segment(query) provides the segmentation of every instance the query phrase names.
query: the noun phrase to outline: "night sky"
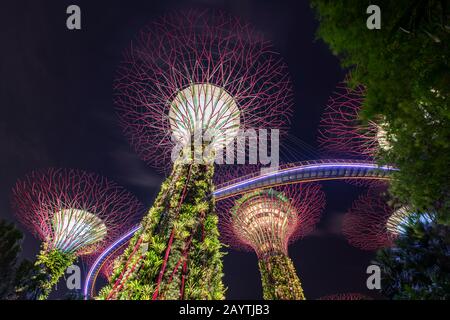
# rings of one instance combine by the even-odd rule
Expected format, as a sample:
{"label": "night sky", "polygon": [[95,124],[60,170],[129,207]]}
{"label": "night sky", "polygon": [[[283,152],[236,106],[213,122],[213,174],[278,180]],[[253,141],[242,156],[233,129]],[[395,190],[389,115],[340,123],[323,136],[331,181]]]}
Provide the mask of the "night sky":
{"label": "night sky", "polygon": [[[250,23],[270,39],[289,67],[295,90],[295,110],[290,133],[315,148],[318,122],[328,97],[345,73],[324,43],[315,39],[316,21],[307,1],[219,0],[175,1],[171,0],[155,1],[118,1],[13,0],[0,3],[0,108],[0,217],[15,220],[9,202],[10,191],[16,180],[34,169],[50,167],[72,167],[96,172],[114,180],[134,193],[147,207],[151,206],[164,176],[140,160],[130,147],[118,126],[112,101],[112,81],[122,53],[141,28],[162,14],[188,8],[210,8],[221,9]],[[323,183],[327,198],[326,209],[315,233],[290,246],[290,253],[300,276],[307,298],[312,299],[334,293],[357,292],[375,295],[366,289],[366,269],[373,255],[350,247],[340,233],[340,225],[344,213],[361,190],[345,183],[335,181]],[[255,253],[230,251],[224,261],[225,281],[228,299],[261,299],[262,293]],[[66,7],[72,4],[80,5],[82,12],[82,31],[69,31],[66,27]],[[38,250],[40,244],[31,234],[26,233],[23,256],[32,260]],[[54,297],[62,297],[64,288],[60,288]]]}

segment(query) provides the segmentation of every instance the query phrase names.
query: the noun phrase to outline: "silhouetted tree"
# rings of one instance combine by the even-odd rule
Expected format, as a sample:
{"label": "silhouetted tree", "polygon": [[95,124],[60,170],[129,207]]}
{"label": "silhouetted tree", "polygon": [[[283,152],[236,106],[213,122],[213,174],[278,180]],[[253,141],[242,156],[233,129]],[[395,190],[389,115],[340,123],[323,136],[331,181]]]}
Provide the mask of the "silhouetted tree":
{"label": "silhouetted tree", "polygon": [[414,223],[410,223],[404,227],[404,232],[395,242],[393,247],[380,250],[377,254],[376,263],[382,268],[382,291],[385,296],[394,299],[440,299],[445,300],[450,299],[450,227],[423,220],[416,219]]}
{"label": "silhouetted tree", "polygon": [[14,281],[17,263],[18,263],[18,255],[20,254],[23,235],[15,226],[13,223],[9,223],[3,220],[0,220],[0,299],[9,299],[14,290]]}
{"label": "silhouetted tree", "polygon": [[14,294],[13,299],[22,300],[36,300],[40,293],[39,286],[40,280],[44,275],[38,269],[34,263],[28,260],[23,260],[18,267],[16,273],[14,281],[14,286],[15,290]]}

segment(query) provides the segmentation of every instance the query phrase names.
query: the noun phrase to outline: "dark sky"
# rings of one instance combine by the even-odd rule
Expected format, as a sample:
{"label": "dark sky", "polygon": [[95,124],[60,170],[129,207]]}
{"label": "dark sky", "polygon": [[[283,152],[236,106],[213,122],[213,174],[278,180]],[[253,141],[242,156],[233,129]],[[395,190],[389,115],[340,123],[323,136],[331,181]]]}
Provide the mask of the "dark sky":
{"label": "dark sky", "polygon": [[[291,133],[315,148],[317,125],[327,99],[344,74],[335,58],[324,43],[315,40],[314,34],[317,24],[307,1],[285,1],[243,0],[228,1],[212,0],[173,1],[125,0],[121,1],[9,0],[0,3],[0,153],[0,217],[14,220],[9,203],[10,191],[16,180],[36,168],[55,167],[72,167],[93,171],[111,178],[132,191],[145,205],[150,206],[164,177],[140,160],[133,152],[122,135],[115,116],[112,100],[112,80],[123,51],[141,28],[163,13],[188,8],[217,8],[250,22],[257,29],[265,33],[288,64],[295,88],[295,110]],[[327,199],[327,206],[317,231],[312,235],[290,246],[290,252],[302,281],[306,296],[311,299],[329,294],[347,292],[367,293],[365,271],[372,257],[371,253],[363,252],[348,246],[340,233],[340,224],[343,214],[358,194],[358,189],[343,182],[324,182]],[[225,283],[228,287],[227,298],[242,299],[262,298],[261,287],[256,257],[253,253],[230,251],[225,260]],[[65,27],[66,9],[69,4],[78,4],[82,10],[82,31],[70,31]],[[32,260],[38,249],[39,242],[26,232],[23,256]]]}

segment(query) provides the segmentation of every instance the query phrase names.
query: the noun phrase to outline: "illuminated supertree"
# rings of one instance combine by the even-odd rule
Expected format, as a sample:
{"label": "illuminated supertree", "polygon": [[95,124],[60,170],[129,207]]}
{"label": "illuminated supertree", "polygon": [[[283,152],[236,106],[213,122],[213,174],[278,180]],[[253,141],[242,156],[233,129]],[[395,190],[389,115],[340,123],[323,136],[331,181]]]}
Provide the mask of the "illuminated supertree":
{"label": "illuminated supertree", "polygon": [[[114,271],[115,268],[120,261],[119,257],[123,254],[125,247],[121,246],[123,247],[120,247],[113,253],[104,261],[102,263],[100,267],[99,274],[102,277],[108,281],[110,281],[113,275]],[[96,255],[91,255],[83,256],[82,258],[86,263],[88,266],[92,266],[97,259],[99,255],[98,254]]]}
{"label": "illuminated supertree", "polygon": [[[318,142],[324,155],[333,157],[337,156],[346,158],[350,157],[358,159],[373,160],[380,150],[388,151],[390,147],[385,129],[386,123],[381,120],[377,122],[370,120],[365,122],[361,116],[361,112],[364,99],[365,91],[364,87],[360,85],[353,89],[348,86],[348,79],[337,85],[336,90],[330,98],[320,121]],[[355,179],[350,179],[345,182],[362,187],[374,187],[382,185],[379,180]]]}
{"label": "illuminated supertree", "polygon": [[224,146],[232,142],[241,129],[277,128],[284,127],[291,112],[292,93],[286,67],[267,42],[247,25],[222,13],[200,12],[185,12],[164,17],[142,32],[126,53],[115,83],[115,100],[123,128],[132,145],[144,160],[157,167],[167,167],[172,158],[174,164],[170,175],[163,184],[154,204],[142,224],[143,228],[135,236],[122,257],[122,263],[111,283],[100,292],[100,299],[224,299],[221,244],[218,239],[217,216],[214,212],[213,189],[214,159]]}
{"label": "illuminated supertree", "polygon": [[95,174],[73,169],[47,169],[33,172],[24,179],[17,182],[12,193],[12,205],[16,214],[21,222],[37,237],[42,241],[41,250],[36,263],[41,274],[38,280],[38,299],[45,299],[64,272],[79,256],[91,254],[102,250],[126,228],[131,226],[142,212],[143,207],[134,196],[113,182]]}
{"label": "illuminated supertree", "polygon": [[347,240],[352,246],[365,250],[375,250],[384,247],[388,247],[392,246],[394,238],[387,228],[387,224],[390,218],[393,213],[393,209],[389,206],[385,198],[373,193],[369,192],[359,197],[352,205],[351,209],[345,214],[342,226],[342,231]]}
{"label": "illuminated supertree", "polygon": [[318,184],[299,184],[269,189],[258,190],[244,195],[238,199],[228,199],[220,202],[220,223],[222,240],[234,248],[254,251],[257,255],[262,282],[264,299],[277,299],[300,300],[305,299],[301,284],[292,261],[288,256],[288,244],[312,232],[320,217],[321,212],[324,206],[324,195]]}
{"label": "illuminated supertree", "polygon": [[291,113],[292,91],[286,67],[269,43],[263,37],[237,18],[233,18],[219,12],[197,12],[193,11],[169,15],[144,30],[125,54],[124,61],[120,67],[115,83],[116,95],[116,103],[122,125],[133,146],[145,161],[157,167],[166,166],[173,157],[172,152],[191,145],[191,138],[199,133],[213,150],[220,150],[236,136],[239,129],[278,128],[284,127]]}
{"label": "illuminated supertree", "polygon": [[341,294],[335,294],[322,297],[317,300],[372,300],[372,298],[362,294],[358,293],[343,293]]}
{"label": "illuminated supertree", "polygon": [[352,157],[359,159],[373,159],[379,150],[388,150],[390,147],[384,127],[386,125],[383,121],[375,122],[370,120],[366,122],[361,118],[361,111],[364,98],[365,90],[363,86],[359,86],[353,89],[348,87],[347,81],[339,84],[331,97],[330,97],[320,123],[318,140],[321,148],[327,155],[337,156]]}
{"label": "illuminated supertree", "polygon": [[345,214],[342,227],[343,234],[351,245],[363,250],[374,250],[385,247],[389,247],[393,245],[396,238],[402,235],[407,225],[413,223],[416,219],[430,221],[434,219],[433,215],[425,213],[420,214],[414,212],[406,205],[395,208],[390,206],[386,197],[381,194],[377,188],[369,189],[367,193],[359,197],[352,205],[351,209]]}

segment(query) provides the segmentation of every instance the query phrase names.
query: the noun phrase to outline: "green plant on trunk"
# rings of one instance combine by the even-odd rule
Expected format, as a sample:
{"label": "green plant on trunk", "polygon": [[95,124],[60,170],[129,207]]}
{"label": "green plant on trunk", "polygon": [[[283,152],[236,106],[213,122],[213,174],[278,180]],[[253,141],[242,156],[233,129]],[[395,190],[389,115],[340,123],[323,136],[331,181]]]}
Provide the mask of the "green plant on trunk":
{"label": "green plant on trunk", "polygon": [[177,162],[174,166],[171,174],[163,184],[154,204],[142,222],[143,227],[132,239],[129,246],[121,257],[120,264],[114,271],[110,284],[101,290],[98,299],[223,299],[225,290],[222,281],[222,255],[217,224],[217,217],[214,211],[214,200],[212,196],[213,188],[212,179],[214,168],[212,164],[198,164]]}
{"label": "green plant on trunk", "polygon": [[48,247],[45,243],[42,249],[38,256],[35,264],[39,272],[37,276],[36,275],[37,287],[39,293],[37,297],[39,300],[43,300],[47,299],[52,289],[63,275],[66,269],[73,264],[77,257],[73,254],[65,253],[57,249],[47,249]]}
{"label": "green plant on trunk", "polygon": [[261,275],[263,291],[263,298],[267,300],[305,300],[305,298],[299,277],[297,276],[295,268],[290,258],[284,254],[271,255],[259,260],[258,264]]}
{"label": "green plant on trunk", "polygon": [[7,223],[5,220],[0,220],[0,299],[8,299],[13,293],[14,289],[14,280],[18,261],[18,257],[21,251],[21,243],[24,235],[11,223]]}

